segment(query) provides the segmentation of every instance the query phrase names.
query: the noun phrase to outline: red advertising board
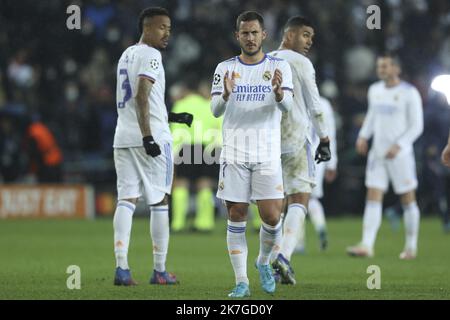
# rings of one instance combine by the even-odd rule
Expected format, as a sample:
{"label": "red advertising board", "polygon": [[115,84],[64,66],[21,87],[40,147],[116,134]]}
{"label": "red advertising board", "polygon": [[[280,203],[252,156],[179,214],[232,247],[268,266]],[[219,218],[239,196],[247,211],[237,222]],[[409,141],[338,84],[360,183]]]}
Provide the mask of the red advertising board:
{"label": "red advertising board", "polygon": [[95,208],[94,193],[92,187],[84,185],[0,185],[0,219],[11,218],[93,218],[95,215]]}

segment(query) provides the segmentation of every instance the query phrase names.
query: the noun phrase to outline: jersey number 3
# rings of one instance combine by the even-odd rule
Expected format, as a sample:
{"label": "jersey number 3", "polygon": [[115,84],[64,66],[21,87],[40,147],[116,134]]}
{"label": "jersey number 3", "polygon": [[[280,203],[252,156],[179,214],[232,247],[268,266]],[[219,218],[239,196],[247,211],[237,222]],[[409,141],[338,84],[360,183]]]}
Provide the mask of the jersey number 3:
{"label": "jersey number 3", "polygon": [[125,107],[125,103],[132,97],[132,92],[128,74],[127,69],[120,69],[119,73],[119,77],[121,76],[125,76],[125,78],[122,83],[121,87],[124,91],[125,89],[125,94],[123,97],[123,101],[118,103],[117,107],[119,108],[123,108]]}

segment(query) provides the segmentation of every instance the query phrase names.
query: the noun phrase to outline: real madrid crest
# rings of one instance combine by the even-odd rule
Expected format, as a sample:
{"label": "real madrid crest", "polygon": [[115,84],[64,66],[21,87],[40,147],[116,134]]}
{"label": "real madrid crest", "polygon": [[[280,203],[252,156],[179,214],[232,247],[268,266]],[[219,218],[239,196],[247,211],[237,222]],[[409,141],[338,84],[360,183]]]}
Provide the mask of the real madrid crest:
{"label": "real madrid crest", "polygon": [[270,72],[271,71],[265,71],[263,75],[263,80],[268,81],[272,78],[272,76]]}
{"label": "real madrid crest", "polygon": [[224,188],[224,182],[222,181],[220,182],[218,187],[220,188],[218,189],[222,191]]}

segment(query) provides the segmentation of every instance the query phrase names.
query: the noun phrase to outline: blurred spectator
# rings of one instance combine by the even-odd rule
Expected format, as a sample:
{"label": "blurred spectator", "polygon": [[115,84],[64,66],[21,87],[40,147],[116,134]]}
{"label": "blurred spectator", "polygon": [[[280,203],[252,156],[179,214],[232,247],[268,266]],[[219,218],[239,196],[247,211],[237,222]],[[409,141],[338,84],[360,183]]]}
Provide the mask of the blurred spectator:
{"label": "blurred spectator", "polygon": [[1,70],[0,71],[0,111],[3,108],[6,103],[6,92],[4,88],[3,77]]}
{"label": "blurred spectator", "polygon": [[0,180],[6,183],[11,182],[18,182],[24,175],[24,161],[23,154],[21,147],[22,134],[18,125],[22,111],[19,106],[11,106],[0,110]]}
{"label": "blurred spectator", "polygon": [[29,157],[29,172],[34,175],[39,183],[55,183],[62,182],[62,173],[61,166],[63,159],[62,153],[58,145],[54,136],[47,126],[39,120],[39,116],[35,115],[26,119],[26,132],[24,144],[24,148]]}
{"label": "blurred spectator", "polygon": [[36,103],[36,94],[35,90],[37,78],[37,74],[32,66],[28,63],[29,57],[29,53],[24,49],[20,49],[12,58],[8,66],[8,78],[11,88],[13,101],[23,103],[29,107],[29,111],[35,111]]}
{"label": "blurred spectator", "polygon": [[69,81],[65,84],[64,93],[60,102],[57,116],[61,127],[61,134],[60,141],[65,148],[65,156],[66,160],[78,160],[83,158],[83,152],[86,152],[86,147],[88,139],[86,127],[88,127],[89,117],[88,108],[86,104],[86,97],[82,93],[78,84],[74,81]]}
{"label": "blurred spectator", "polygon": [[94,0],[93,3],[87,5],[85,11],[85,17],[89,22],[93,24],[98,39],[102,39],[105,37],[106,29],[109,21],[113,19],[116,14],[114,6],[107,0]]}

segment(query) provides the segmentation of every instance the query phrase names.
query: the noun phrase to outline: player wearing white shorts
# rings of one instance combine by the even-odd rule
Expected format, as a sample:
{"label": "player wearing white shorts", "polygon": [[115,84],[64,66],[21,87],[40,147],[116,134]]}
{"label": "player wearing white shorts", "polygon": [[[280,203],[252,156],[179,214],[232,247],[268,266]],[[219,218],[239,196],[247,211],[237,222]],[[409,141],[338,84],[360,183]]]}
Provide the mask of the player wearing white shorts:
{"label": "player wearing white shorts", "polygon": [[366,156],[368,149],[368,140],[373,137],[372,147],[368,154],[365,185],[368,189],[366,204],[364,212],[362,241],[359,245],[347,248],[348,254],[352,256],[373,256],[376,236],[382,220],[382,206],[383,196],[391,182],[395,193],[399,195],[403,207],[406,238],[405,248],[400,255],[400,259],[412,259],[416,257],[420,214],[416,201],[415,192],[418,184],[417,180],[413,146],[414,141],[420,136],[423,130],[423,113],[421,97],[417,89],[410,84],[400,79],[401,66],[398,58],[389,54],[378,56],[377,63],[377,73],[381,81],[377,82],[370,86],[368,93],[368,111],[356,143],[357,152]]}
{"label": "player wearing white shorts", "polygon": [[287,210],[283,226],[283,236],[280,251],[274,250],[273,255],[273,266],[281,276],[282,283],[296,284],[293,270],[290,264],[291,255],[294,251],[303,227],[311,191],[315,184],[315,167],[311,142],[310,129],[311,122],[320,138],[320,142],[315,153],[315,159],[319,162],[330,160],[329,140],[325,121],[315,77],[315,69],[311,62],[306,56],[312,44],[314,33],[312,25],[308,20],[300,16],[296,16],[289,19],[284,28],[283,39],[279,49],[271,54],[289,61],[293,74],[294,90],[294,106],[291,111],[283,115],[281,126],[283,179],[287,204]]}
{"label": "player wearing white shorts", "polygon": [[[331,157],[330,161],[316,165],[316,176],[315,174],[316,183],[311,194],[311,198],[309,202],[308,211],[310,219],[319,238],[321,251],[327,249],[328,241],[324,209],[320,201],[323,196],[323,185],[324,179],[328,184],[334,181],[337,175],[337,165],[338,159],[337,155],[336,128],[332,106],[327,98],[320,97],[322,107],[329,134],[330,141]],[[304,245],[305,226],[304,224],[300,231],[299,241],[295,250],[296,251],[300,252],[304,251]],[[311,128],[312,146],[317,147],[320,141],[313,127]]]}
{"label": "player wearing white shorts", "polygon": [[147,8],[140,14],[139,25],[141,36],[139,43],[126,49],[120,58],[117,69],[117,104],[118,118],[114,141],[114,159],[117,176],[118,201],[113,221],[114,233],[114,249],[116,260],[116,270],[114,284],[127,286],[136,284],[131,275],[127,257],[133,216],[138,198],[142,196],[150,207],[151,216],[150,227],[153,249],[154,270],[150,280],[150,284],[177,284],[177,278],[166,271],[165,264],[169,241],[168,195],[171,190],[173,171],[172,153],[171,149],[172,139],[168,123],[169,119],[164,101],[165,85],[165,75],[160,51],[166,48],[170,34],[171,24],[168,12],[162,8]]}
{"label": "player wearing white shorts", "polygon": [[228,213],[227,242],[230,259],[234,270],[236,285],[229,297],[244,297],[250,295],[249,282],[247,275],[247,245],[245,236],[248,204],[250,200],[256,200],[262,221],[260,232],[260,251],[256,262],[263,290],[269,293],[275,292],[275,282],[269,262],[270,255],[274,245],[281,239],[281,223],[280,219],[283,196],[283,186],[280,156],[280,124],[282,111],[290,110],[292,102],[292,76],[289,64],[285,61],[265,54],[262,50],[262,42],[266,37],[263,18],[257,12],[247,11],[238,16],[236,26],[236,37],[241,48],[241,55],[220,63],[215,71],[212,87],[212,96],[211,109],[216,118],[224,113],[223,128],[223,145],[217,196],[226,202]]}

